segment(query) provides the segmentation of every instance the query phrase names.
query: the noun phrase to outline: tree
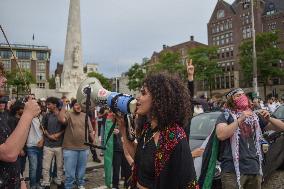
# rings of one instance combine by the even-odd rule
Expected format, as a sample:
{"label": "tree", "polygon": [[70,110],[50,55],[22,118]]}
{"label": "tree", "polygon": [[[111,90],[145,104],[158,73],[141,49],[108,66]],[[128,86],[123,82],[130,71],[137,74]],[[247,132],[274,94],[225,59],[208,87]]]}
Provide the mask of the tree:
{"label": "tree", "polygon": [[14,70],[12,71],[7,73],[7,75],[8,85],[16,87],[16,93],[18,98],[19,92],[24,93],[22,92],[26,93],[30,91],[26,91],[29,89],[29,85],[33,83],[36,83],[36,80],[30,72],[26,70],[22,71],[23,76],[18,70]]}
{"label": "tree", "polygon": [[55,89],[56,88],[55,77],[54,76],[48,79],[49,85],[49,89]]}
{"label": "tree", "polygon": [[128,80],[129,80],[127,84],[129,89],[132,90],[136,91],[138,89],[142,86],[142,82],[145,76],[146,71],[145,70],[145,65],[140,65],[137,63],[135,63],[128,71],[126,75],[128,76]]}
{"label": "tree", "polygon": [[168,51],[161,54],[159,58],[159,63],[155,64],[151,69],[150,72],[165,71],[169,72],[170,73],[174,73],[178,74],[181,78],[185,80],[187,75],[185,65],[184,65],[180,63],[181,61],[180,55],[179,53],[171,52]]}
{"label": "tree", "polygon": [[[266,97],[266,88],[271,78],[284,76],[284,70],[279,69],[279,65],[280,61],[284,59],[284,51],[278,47],[278,37],[277,32],[274,33],[271,32],[267,33],[261,33],[256,36],[256,46],[257,62],[258,78],[259,82],[263,83],[264,89],[264,94]],[[252,83],[253,75],[252,50],[253,52],[252,45],[252,40],[247,40],[241,44],[240,48],[240,63],[245,83]]]}
{"label": "tree", "polygon": [[218,66],[217,61],[218,60],[217,55],[217,48],[215,47],[196,47],[198,48],[191,49],[189,53],[189,56],[192,60],[195,67],[195,76],[196,80],[203,81],[207,82],[207,89],[209,89],[209,94],[211,98],[213,85],[215,82],[215,76],[221,74],[222,72],[221,68]]}
{"label": "tree", "polygon": [[94,77],[98,79],[101,83],[104,88],[108,90],[111,90],[111,85],[108,78],[104,77],[102,74],[95,72],[90,72],[89,74],[88,72],[88,77]]}

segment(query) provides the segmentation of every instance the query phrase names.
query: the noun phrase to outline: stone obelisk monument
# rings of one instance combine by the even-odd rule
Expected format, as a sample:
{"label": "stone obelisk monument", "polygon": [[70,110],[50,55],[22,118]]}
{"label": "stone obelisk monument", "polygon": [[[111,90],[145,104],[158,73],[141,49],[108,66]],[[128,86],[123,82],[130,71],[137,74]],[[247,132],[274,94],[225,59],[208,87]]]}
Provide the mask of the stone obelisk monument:
{"label": "stone obelisk monument", "polygon": [[77,90],[80,84],[86,77],[83,72],[82,52],[81,39],[81,35],[80,12],[80,0],[70,0],[69,11],[67,30],[64,59],[63,67],[63,71],[61,77],[61,85],[57,91],[61,93],[69,98],[76,97]]}

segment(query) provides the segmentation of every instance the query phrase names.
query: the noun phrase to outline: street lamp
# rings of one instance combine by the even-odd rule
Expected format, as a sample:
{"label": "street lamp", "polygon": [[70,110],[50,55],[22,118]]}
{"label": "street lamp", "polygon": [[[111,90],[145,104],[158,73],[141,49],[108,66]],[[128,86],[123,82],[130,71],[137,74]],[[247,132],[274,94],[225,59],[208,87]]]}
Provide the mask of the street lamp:
{"label": "street lamp", "polygon": [[256,48],[256,41],[255,28],[254,11],[254,0],[250,0],[251,2],[251,11],[252,19],[251,17],[252,21],[252,31],[253,47],[253,58],[252,56],[253,62],[253,89],[256,96],[259,96],[258,90],[257,73],[257,65]]}

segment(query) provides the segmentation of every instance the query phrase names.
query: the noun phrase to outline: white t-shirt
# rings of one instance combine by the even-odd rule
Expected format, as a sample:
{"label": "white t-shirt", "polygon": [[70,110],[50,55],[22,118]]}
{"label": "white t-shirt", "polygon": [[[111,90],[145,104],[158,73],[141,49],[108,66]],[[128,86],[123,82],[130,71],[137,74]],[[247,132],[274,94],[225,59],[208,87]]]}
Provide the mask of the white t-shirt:
{"label": "white t-shirt", "polygon": [[33,118],[30,129],[28,137],[26,144],[27,147],[30,147],[37,146],[37,144],[43,137],[43,133],[41,129],[40,128],[40,122],[42,118],[41,116],[40,119],[38,117],[34,117],[36,118]]}

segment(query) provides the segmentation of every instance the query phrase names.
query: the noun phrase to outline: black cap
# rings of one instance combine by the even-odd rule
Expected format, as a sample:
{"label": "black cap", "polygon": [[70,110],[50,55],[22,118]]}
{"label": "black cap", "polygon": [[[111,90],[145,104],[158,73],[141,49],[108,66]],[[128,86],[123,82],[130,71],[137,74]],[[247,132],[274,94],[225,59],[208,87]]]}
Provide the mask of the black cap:
{"label": "black cap", "polygon": [[6,104],[8,102],[8,98],[4,96],[2,97],[0,97],[0,103],[2,104]]}

